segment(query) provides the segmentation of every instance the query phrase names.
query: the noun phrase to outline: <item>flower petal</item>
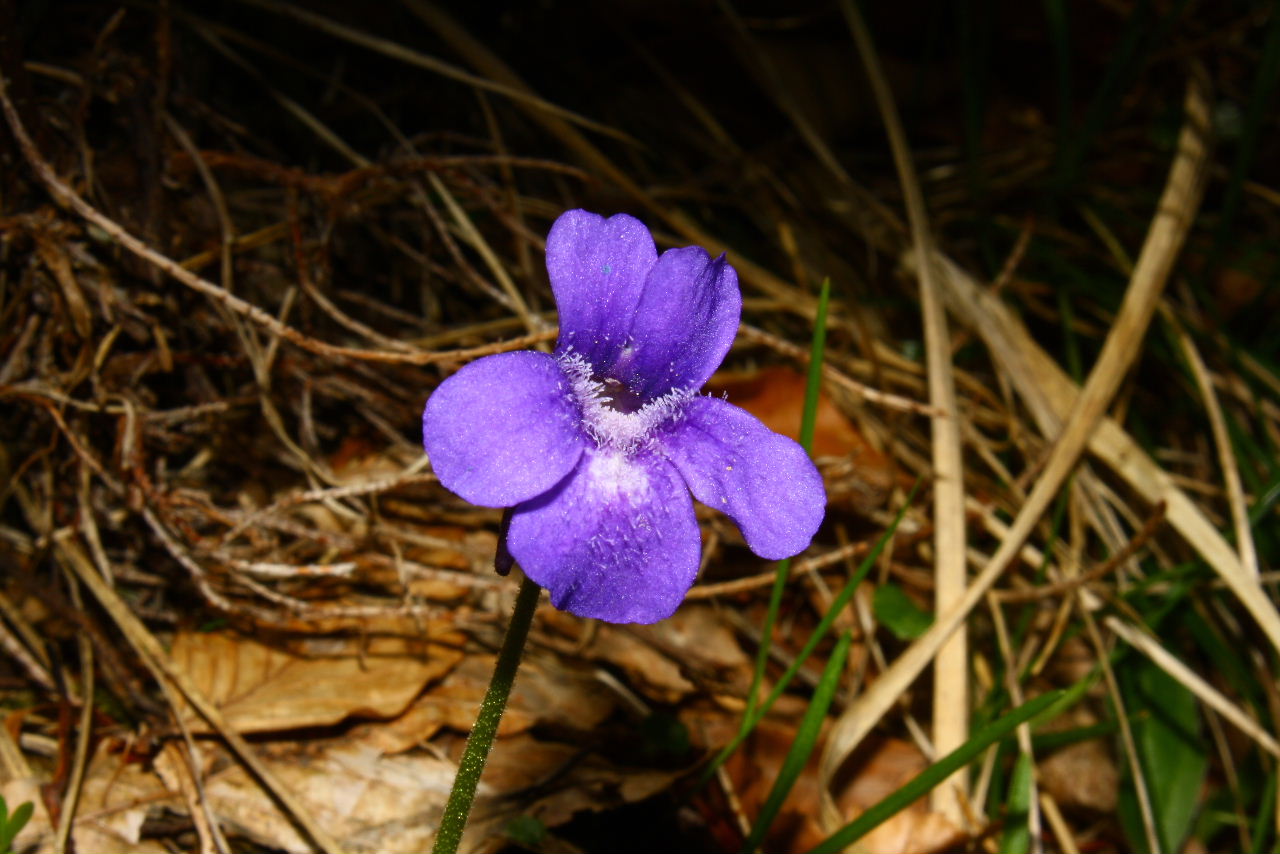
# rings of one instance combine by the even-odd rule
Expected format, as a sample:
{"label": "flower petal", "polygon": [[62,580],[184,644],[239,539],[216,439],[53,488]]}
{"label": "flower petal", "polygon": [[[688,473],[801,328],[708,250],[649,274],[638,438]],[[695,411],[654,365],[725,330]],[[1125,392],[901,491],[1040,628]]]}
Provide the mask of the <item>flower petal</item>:
{"label": "flower petal", "polygon": [[624,346],[647,276],[658,255],[650,232],[640,221],[628,215],[620,214],[607,218],[581,210],[572,210],[560,215],[548,235],[546,253],[547,267],[559,314],[560,332],[556,350],[561,353],[570,348],[584,356],[598,371],[605,372],[612,366]]}
{"label": "flower petal", "polygon": [[799,443],[772,431],[749,413],[718,398],[698,397],[685,404],[684,417],[674,425],[664,441],[667,456],[675,465],[698,500],[729,515],[738,524],[751,550],[766,559],[783,559],[806,549],[824,517],[826,500],[822,477]]}
{"label": "flower petal", "polygon": [[530,578],[550,591],[554,606],[578,615],[618,623],[654,623],[673,614],[696,577],[702,545],[690,495],[676,470],[665,461],[652,455],[631,456],[589,447],[573,473],[551,491],[515,508],[508,533],[508,548]]}
{"label": "flower petal", "polygon": [[423,417],[423,443],[433,467],[443,486],[471,503],[493,507],[511,506],[546,492],[574,468],[587,441],[580,427],[581,416],[568,380],[552,356],[534,351],[519,351],[485,357],[467,365],[440,385],[427,402]]}
{"label": "flower petal", "polygon": [[736,273],[722,256],[713,260],[703,248],[693,246],[668,250],[661,255],[650,272],[631,325],[628,347],[611,374],[647,399],[657,398],[674,388],[699,389],[722,362],[736,334],[741,313],[741,298]]}

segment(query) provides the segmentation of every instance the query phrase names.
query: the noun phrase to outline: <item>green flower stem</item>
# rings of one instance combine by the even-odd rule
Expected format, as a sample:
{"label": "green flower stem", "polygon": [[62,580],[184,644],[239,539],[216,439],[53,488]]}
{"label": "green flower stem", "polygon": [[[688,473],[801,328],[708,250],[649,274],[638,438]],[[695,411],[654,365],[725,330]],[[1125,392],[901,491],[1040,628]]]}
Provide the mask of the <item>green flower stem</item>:
{"label": "green flower stem", "polygon": [[434,841],[433,854],[454,854],[457,850],[471,810],[478,784],[511,690],[541,591],[539,586],[525,577],[522,581],[512,616],[498,656],[493,676],[461,758],[457,774]]}

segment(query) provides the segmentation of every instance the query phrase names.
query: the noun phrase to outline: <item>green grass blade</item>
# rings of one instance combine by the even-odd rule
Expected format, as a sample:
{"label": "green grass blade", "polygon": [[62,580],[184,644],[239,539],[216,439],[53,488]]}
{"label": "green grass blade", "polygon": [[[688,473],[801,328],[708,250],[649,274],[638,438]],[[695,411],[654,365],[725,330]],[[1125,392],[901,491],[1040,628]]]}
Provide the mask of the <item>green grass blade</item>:
{"label": "green grass blade", "polygon": [[811,353],[806,386],[799,440],[807,452],[811,453],[816,424],[816,412],[821,385],[822,370],[826,343],[826,325],[830,292],[830,278],[825,278],[821,286],[811,347]]}
{"label": "green grass blade", "polygon": [[1278,474],[1260,491],[1261,495],[1249,510],[1250,527],[1256,529],[1263,518],[1267,517],[1280,499],[1280,474]]}
{"label": "green grass blade", "polygon": [[1005,817],[1006,827],[999,849],[1004,854],[1025,854],[1030,850],[1031,836],[1029,823],[1034,765],[1030,753],[1019,753],[1010,782],[1008,793],[1005,801],[1007,810]]}
{"label": "green grass blade", "polygon": [[777,777],[743,846],[743,854],[749,854],[757,849],[806,764],[817,742],[822,726],[843,674],[851,642],[851,632],[845,632],[839,640],[830,657],[801,722],[792,745],[783,762]]}
{"label": "green grass blade", "polygon": [[1259,801],[1261,806],[1255,818],[1252,828],[1252,849],[1251,854],[1258,854],[1275,848],[1268,848],[1266,842],[1272,836],[1274,809],[1277,791],[1277,772],[1273,769],[1267,776],[1266,782],[1262,796]]}
{"label": "green grass blade", "polygon": [[930,766],[914,779],[867,810],[856,819],[811,850],[808,854],[836,854],[903,809],[941,783],[953,773],[969,764],[991,745],[1010,735],[1017,726],[1055,707],[1062,708],[1060,703],[1069,692],[1054,691],[1031,700],[981,729],[964,744]]}
{"label": "green grass blade", "polygon": [[748,734],[752,725],[747,722],[752,720],[759,706],[759,693],[767,667],[773,633],[789,574],[791,558],[779,562],[772,587],[769,604],[762,628],[762,635],[756,658],[752,681],[748,694],[739,735],[739,741]]}

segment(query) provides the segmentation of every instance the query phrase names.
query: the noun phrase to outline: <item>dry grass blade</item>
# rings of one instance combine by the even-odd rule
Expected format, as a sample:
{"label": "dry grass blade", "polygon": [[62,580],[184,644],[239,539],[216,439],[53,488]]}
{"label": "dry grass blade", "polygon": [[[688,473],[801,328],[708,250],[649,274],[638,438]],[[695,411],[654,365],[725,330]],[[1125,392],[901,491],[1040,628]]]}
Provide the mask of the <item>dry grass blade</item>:
{"label": "dry grass blade", "polygon": [[[915,255],[924,332],[930,404],[934,407],[931,443],[933,469],[935,576],[935,611],[943,614],[961,599],[966,585],[966,525],[962,441],[951,357],[952,349],[934,258],[934,247],[924,198],[892,93],[882,70],[872,38],[855,4],[845,0],[840,4],[866,71],[886,130],[905,199]],[[965,627],[961,625],[937,653],[934,672],[933,741],[938,755],[949,754],[969,738],[968,641]],[[968,796],[967,771],[960,770],[931,793],[931,804],[959,828],[967,819],[963,805]],[[840,818],[828,811],[833,831]],[[826,766],[835,770],[844,760],[840,757]],[[830,791],[831,778],[823,779],[823,791]]]}
{"label": "dry grass blade", "polygon": [[437,175],[429,172],[428,179],[434,191],[443,199],[455,224],[469,244],[481,255],[491,272],[498,281],[507,298],[529,333],[538,333],[543,325],[540,320],[532,315],[526,302],[503,265],[457,201]]}
{"label": "dry grass blade", "polygon": [[95,699],[95,691],[93,646],[87,635],[79,635],[79,642],[83,680],[81,687],[81,711],[74,753],[72,772],[55,834],[54,847],[56,854],[63,854],[67,850],[72,828],[83,786],[90,742],[93,734],[92,721]]}
{"label": "dry grass blade", "polygon": [[[1005,687],[1014,706],[1020,706],[1026,701],[1015,654],[1002,608],[994,598],[988,593],[987,600],[1001,656],[1005,661]],[[1032,797],[1027,804],[1026,828],[1031,840],[1032,851],[1036,854],[1043,852],[1043,842],[1040,837],[1041,816],[1039,809],[1039,800],[1033,775],[1028,784],[1032,790]],[[1015,729],[1020,756],[1034,767],[1034,757],[1030,724],[1022,723]],[[1013,790],[1010,797],[1017,797],[1022,794]]]}
{"label": "dry grass blade", "polygon": [[1176,321],[1171,312],[1166,312],[1166,319],[1174,325],[1175,333],[1202,397],[1216,447],[1227,497],[1231,510],[1240,562],[1244,571],[1253,578],[1259,578],[1260,568],[1240,473],[1223,412],[1208,368],[1187,331]]}
{"label": "dry grass blade", "polygon": [[228,59],[256,80],[271,96],[285,112],[292,116],[337,154],[357,168],[369,167],[372,163],[357,151],[310,111],[293,99],[286,96],[275,88],[267,78],[250,63],[226,45],[211,31],[201,28],[200,35]]}
{"label": "dry grass blade", "polygon": [[[797,579],[824,568],[833,567],[844,563],[869,551],[871,547],[870,542],[860,542],[846,545],[819,556],[793,562],[789,570],[789,579]],[[690,591],[687,598],[693,599],[708,598],[765,588],[771,585],[776,577],[774,569],[750,576],[722,582],[697,584]]]}
{"label": "dry grass blade", "polygon": [[[840,764],[933,659],[937,651],[1012,561],[1070,473],[1098,425],[1106,407],[1135,356],[1201,198],[1207,157],[1208,99],[1204,81],[1194,74],[1189,80],[1184,122],[1175,159],[1123,302],[1102,351],[1051,452],[1041,474],[1016,517],[1007,536],[982,572],[972,581],[959,605],[937,619],[928,631],[913,643],[869,689],[848,707],[832,729],[822,759],[823,774],[834,775]],[[997,353],[996,358],[1017,356]]]}
{"label": "dry grass blade", "polygon": [[1095,652],[1107,686],[1108,696],[1115,709],[1125,756],[1133,779],[1134,789],[1147,848],[1154,852],[1160,848],[1151,795],[1151,788],[1140,759],[1126,701],[1121,691],[1096,619],[1085,603],[1086,593],[1082,590],[1076,598],[1077,605]]}
{"label": "dry grass blade", "polygon": [[[0,620],[0,649],[21,667],[33,681],[47,691],[56,691],[56,686],[46,666],[31,653],[30,649],[43,650],[38,644],[29,648],[19,637],[12,633],[4,622]],[[0,602],[0,613],[8,615],[12,612]]]}
{"label": "dry grass blade", "polygon": [[1155,638],[1115,616],[1107,616],[1103,623],[1113,632],[1145,655],[1208,706],[1214,709],[1263,749],[1274,756],[1280,759],[1280,742],[1243,710],[1167,650]]}

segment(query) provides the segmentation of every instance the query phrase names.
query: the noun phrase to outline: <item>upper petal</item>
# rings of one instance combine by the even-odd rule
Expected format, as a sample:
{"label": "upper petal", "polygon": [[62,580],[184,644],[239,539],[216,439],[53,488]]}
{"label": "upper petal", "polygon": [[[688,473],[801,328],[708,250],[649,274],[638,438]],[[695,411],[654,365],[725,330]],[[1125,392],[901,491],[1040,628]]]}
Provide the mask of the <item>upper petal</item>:
{"label": "upper petal", "polygon": [[696,578],[702,544],[689,493],[677,472],[665,461],[651,455],[628,456],[612,451],[588,448],[574,472],[551,491],[515,508],[508,532],[508,548],[530,579],[549,589],[554,606],[578,615],[618,623],[653,623],[672,615]]}
{"label": "upper petal", "polygon": [[826,500],[822,479],[812,461],[797,442],[773,432],[749,413],[718,398],[698,397],[685,404],[684,418],[674,424],[664,443],[666,452],[698,500],[729,515],[738,524],[750,549],[763,558],[778,559],[793,556],[807,547],[824,517]]}
{"label": "upper petal", "polygon": [[650,272],[632,322],[628,347],[611,373],[649,400],[676,388],[699,389],[722,362],[736,334],[741,313],[741,298],[736,273],[722,256],[713,260],[704,249],[695,246],[668,250],[660,256]]}
{"label": "upper petal", "polygon": [[423,417],[423,444],[442,485],[473,504],[494,507],[511,506],[549,490],[575,466],[585,445],[579,408],[572,397],[569,381],[551,355],[532,351],[519,351],[485,357],[467,365],[440,385],[427,402]]}
{"label": "upper petal", "polygon": [[563,352],[570,347],[584,356],[599,372],[607,371],[613,364],[626,341],[646,279],[657,258],[656,248],[650,232],[640,221],[626,214],[606,218],[583,210],[572,210],[560,215],[548,235],[546,253],[547,267],[559,314],[560,329],[557,352]]}

